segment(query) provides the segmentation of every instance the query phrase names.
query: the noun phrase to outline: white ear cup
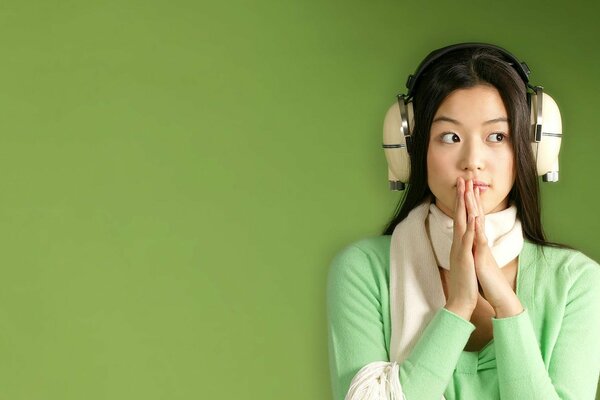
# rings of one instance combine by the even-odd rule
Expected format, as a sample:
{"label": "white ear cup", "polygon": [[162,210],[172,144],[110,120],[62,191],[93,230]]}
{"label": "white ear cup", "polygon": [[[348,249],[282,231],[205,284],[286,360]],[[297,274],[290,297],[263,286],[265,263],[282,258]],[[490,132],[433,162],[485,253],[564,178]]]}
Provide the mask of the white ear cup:
{"label": "white ear cup", "polygon": [[562,124],[560,112],[557,104],[553,98],[540,89],[531,94],[531,110],[532,132],[533,139],[532,148],[536,163],[537,175],[542,176],[544,181],[549,182],[554,182],[558,181],[559,164],[558,159],[562,137]]}
{"label": "white ear cup", "polygon": [[[390,189],[395,190],[403,190],[405,182],[408,182],[410,174],[410,162],[405,135],[411,135],[414,124],[413,109],[411,101],[407,104],[405,110],[401,110],[399,102],[405,103],[403,99],[399,98],[388,110],[384,118],[383,131],[383,146],[388,166],[388,179],[390,183]],[[403,118],[405,112],[407,116]]]}

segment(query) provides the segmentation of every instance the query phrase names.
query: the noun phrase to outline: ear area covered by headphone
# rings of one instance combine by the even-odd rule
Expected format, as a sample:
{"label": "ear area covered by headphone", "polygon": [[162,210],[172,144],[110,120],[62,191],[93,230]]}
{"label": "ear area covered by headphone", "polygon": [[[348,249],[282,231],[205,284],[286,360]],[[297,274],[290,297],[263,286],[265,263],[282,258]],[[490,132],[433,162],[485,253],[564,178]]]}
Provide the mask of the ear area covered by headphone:
{"label": "ear area covered by headphone", "polygon": [[410,173],[410,165],[409,148],[412,144],[411,139],[414,123],[414,116],[412,102],[406,100],[405,95],[398,95],[397,100],[388,110],[384,118],[383,135],[383,146],[388,166],[388,178],[390,185],[390,190],[405,190],[405,183],[409,181]]}
{"label": "ear area covered by headphone", "polygon": [[415,74],[410,76],[407,82],[408,94],[397,94],[397,101],[387,110],[383,125],[383,147],[388,166],[388,179],[391,190],[404,190],[410,179],[410,154],[412,150],[412,137],[414,126],[414,115],[412,102],[413,90],[416,81],[422,74],[422,70],[436,58],[440,57],[454,49],[469,47],[488,47],[501,51],[509,62],[517,71],[523,80],[525,85],[531,90],[527,95],[530,112],[531,129],[529,133],[538,176],[542,176],[544,182],[557,182],[559,169],[558,157],[562,138],[562,122],[560,112],[557,104],[552,97],[545,93],[542,87],[529,85],[528,76],[530,71],[526,64],[517,60],[512,54],[496,46],[480,43],[464,43],[450,46],[434,51],[423,61]]}
{"label": "ear area covered by headphone", "polygon": [[562,139],[562,121],[558,105],[552,97],[543,91],[542,87],[535,87],[533,92],[529,97],[531,114],[532,148],[533,153],[536,163],[537,175],[542,177],[544,182],[558,182],[559,164],[558,157]]}

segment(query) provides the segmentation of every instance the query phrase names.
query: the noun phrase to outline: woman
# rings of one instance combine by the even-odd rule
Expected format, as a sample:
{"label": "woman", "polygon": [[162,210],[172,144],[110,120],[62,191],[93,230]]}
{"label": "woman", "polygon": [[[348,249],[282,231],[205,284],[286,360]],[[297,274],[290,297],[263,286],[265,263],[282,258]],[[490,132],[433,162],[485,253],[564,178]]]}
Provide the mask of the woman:
{"label": "woman", "polygon": [[536,163],[541,155],[531,152],[530,108],[526,66],[498,47],[484,44],[461,44],[438,50],[425,60],[408,84],[415,125],[406,141],[410,155],[410,175],[406,196],[382,236],[360,240],[341,251],[331,263],[327,291],[330,367],[334,399],[436,399],[594,399],[600,368],[600,266],[582,253],[546,240],[541,223]]}

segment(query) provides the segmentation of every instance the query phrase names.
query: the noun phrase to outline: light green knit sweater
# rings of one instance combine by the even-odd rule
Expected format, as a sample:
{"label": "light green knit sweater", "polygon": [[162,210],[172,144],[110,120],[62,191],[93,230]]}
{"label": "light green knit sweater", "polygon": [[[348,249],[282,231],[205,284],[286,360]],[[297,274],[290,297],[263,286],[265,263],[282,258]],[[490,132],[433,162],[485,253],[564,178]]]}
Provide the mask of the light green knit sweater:
{"label": "light green knit sweater", "polygon": [[[498,319],[492,318],[494,339],[479,352],[463,351],[474,325],[444,308],[436,313],[410,355],[400,367],[400,381],[407,400],[439,400],[443,394],[447,399],[474,400],[492,399],[515,400],[594,400],[600,369],[600,266],[580,252],[544,247],[526,241],[519,258],[516,292],[526,311],[514,317]],[[389,361],[390,336],[389,275],[390,235],[361,240],[345,248],[334,259],[330,268],[327,287],[327,308],[330,370],[334,400],[343,400],[353,377],[362,367],[373,361]]]}

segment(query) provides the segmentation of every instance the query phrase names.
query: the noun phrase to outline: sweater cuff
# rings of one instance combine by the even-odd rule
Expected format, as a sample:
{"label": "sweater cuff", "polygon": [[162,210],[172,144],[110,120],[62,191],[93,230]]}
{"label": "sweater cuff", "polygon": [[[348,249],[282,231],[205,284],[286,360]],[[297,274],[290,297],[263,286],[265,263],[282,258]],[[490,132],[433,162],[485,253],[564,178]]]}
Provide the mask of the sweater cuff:
{"label": "sweater cuff", "polygon": [[531,364],[533,359],[541,357],[539,347],[528,313],[527,308],[524,311],[517,315],[500,319],[492,318],[494,341],[496,349],[496,356],[499,376],[503,381],[508,382],[526,379],[532,369],[525,367]]}
{"label": "sweater cuff", "polygon": [[[475,325],[445,308],[441,308],[436,313],[434,317],[427,326],[419,340],[409,356],[410,361],[414,364],[425,368],[438,377],[443,378],[449,377],[452,373],[465,346],[471,334],[475,329]],[[441,353],[445,356],[440,357]]]}

